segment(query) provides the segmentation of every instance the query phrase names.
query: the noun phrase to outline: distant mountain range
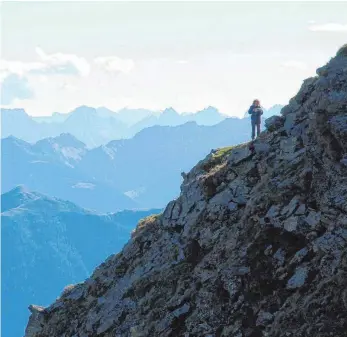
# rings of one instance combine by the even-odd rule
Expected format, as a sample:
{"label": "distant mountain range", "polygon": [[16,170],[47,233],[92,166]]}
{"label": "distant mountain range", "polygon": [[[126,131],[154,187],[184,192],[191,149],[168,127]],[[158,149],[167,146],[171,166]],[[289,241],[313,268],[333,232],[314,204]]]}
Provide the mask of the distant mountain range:
{"label": "distant mountain range", "polygon": [[[100,211],[102,212],[126,209],[138,208],[136,202],[109,183],[99,181],[92,176],[84,174],[81,170],[76,169],[76,166],[87,153],[85,145],[69,134],[62,134],[60,137],[44,139],[34,144],[30,144],[11,136],[2,140],[1,144],[2,146],[1,156],[2,162],[2,192],[5,192],[17,186],[22,184],[33,190],[74,202],[83,207]],[[93,164],[97,167],[97,162]]]}
{"label": "distant mountain range", "polygon": [[62,134],[57,137],[50,137],[31,144],[11,136],[2,140],[2,191],[5,192],[21,184],[29,187],[30,189],[71,201],[82,207],[102,212],[111,212],[116,210],[161,207],[178,195],[181,179],[181,172],[190,170],[195,163],[215,148],[236,144],[248,141],[250,137],[250,126],[249,119],[228,118],[213,126],[200,126],[195,121],[176,126],[155,126],[144,129],[130,139],[116,140],[92,149],[88,149],[85,144],[69,134]]}
{"label": "distant mountain range", "polygon": [[[115,112],[104,107],[96,108],[81,106],[70,112],[65,114],[55,112],[52,116],[46,117],[31,117],[22,109],[1,109],[2,126],[1,129],[3,138],[10,136],[14,136],[28,142],[34,142],[49,137],[54,137],[58,136],[62,133],[69,133],[85,143],[89,148],[106,144],[113,140],[125,139],[130,138],[143,129],[153,126],[174,126],[181,125],[188,122],[195,122],[199,125],[213,126],[219,123],[229,116],[221,114],[215,107],[209,107],[195,113],[189,113],[179,114],[172,108],[168,108],[161,112],[142,109],[125,109]],[[274,114],[278,114],[282,106],[277,105],[265,111],[264,115],[269,116]]]}
{"label": "distant mountain range", "polygon": [[129,239],[130,233],[140,219],[152,214],[156,214],[161,211],[157,209],[142,211],[125,211],[113,214],[101,215],[81,208],[70,202],[29,191],[23,187],[18,187],[1,196],[2,210],[1,216],[2,282],[2,335],[8,337],[19,337],[24,335],[24,330],[29,314],[27,308],[30,303],[49,303],[55,299],[57,293],[61,293],[65,285],[83,281],[90,275],[94,268],[112,254],[118,252]]}

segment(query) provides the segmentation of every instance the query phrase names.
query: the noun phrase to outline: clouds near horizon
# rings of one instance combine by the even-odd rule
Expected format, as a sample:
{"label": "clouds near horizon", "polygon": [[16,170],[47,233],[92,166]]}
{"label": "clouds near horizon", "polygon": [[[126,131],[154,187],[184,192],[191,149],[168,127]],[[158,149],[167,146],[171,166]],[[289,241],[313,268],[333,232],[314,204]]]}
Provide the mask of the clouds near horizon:
{"label": "clouds near horizon", "polygon": [[[49,77],[55,76],[59,78],[60,84],[56,88],[70,92],[74,92],[78,89],[76,85],[70,83],[71,77],[86,78],[89,76],[91,71],[97,68],[110,73],[129,73],[134,67],[134,61],[130,59],[124,59],[114,56],[97,57],[90,63],[83,57],[72,54],[58,52],[49,54],[45,52],[42,48],[36,46],[35,50],[38,60],[34,62],[18,61],[0,60],[0,83],[2,94],[1,104],[5,105],[9,105],[15,101],[19,101],[31,99],[35,97],[33,89],[30,87],[29,78],[34,82],[45,83],[55,80]],[[68,76],[63,79],[62,76]]]}
{"label": "clouds near horizon", "polygon": [[36,46],[35,50],[40,59],[42,67],[39,69],[34,69],[33,72],[45,74],[60,74],[73,75],[85,77],[89,76],[90,69],[90,65],[84,57],[81,57],[74,54],[66,54],[58,52],[59,53],[48,54],[44,52],[42,48]]}
{"label": "clouds near horizon", "polygon": [[309,26],[309,30],[315,32],[347,32],[347,24],[335,23],[328,23],[324,24],[312,24]]}
{"label": "clouds near horizon", "polygon": [[90,69],[90,65],[85,58],[72,54],[57,53],[47,54],[41,47],[36,47],[35,50],[39,60],[34,62],[18,61],[14,61],[2,59],[0,67],[0,79],[2,80],[10,74],[14,74],[22,76],[32,74],[53,74],[76,75],[85,77],[89,75]]}
{"label": "clouds near horizon", "polygon": [[1,100],[2,104],[7,105],[11,104],[15,99],[23,100],[24,99],[31,99],[35,97],[33,91],[28,84],[28,80],[24,77],[22,77],[17,74],[11,74],[5,78],[1,85]]}
{"label": "clouds near horizon", "polygon": [[242,116],[253,97],[260,97],[264,106],[269,107],[277,103],[284,104],[298,91],[304,78],[315,75],[315,69],[326,63],[347,40],[347,26],[344,15],[347,11],[347,6],[341,3],[322,4],[318,7],[310,3],[254,3],[250,12],[248,3],[234,2],[187,2],[151,3],[89,2],[77,3],[69,2],[27,3],[3,3],[3,13],[2,59],[0,63],[0,83],[7,93],[1,103],[10,107],[25,108],[32,115],[46,115],[55,111],[67,112],[80,105],[105,106],[115,111],[124,107],[158,110],[171,106],[180,112],[196,111],[210,105],[216,106],[223,114]]}
{"label": "clouds near horizon", "polygon": [[116,56],[109,56],[107,57],[98,57],[94,59],[94,63],[105,71],[110,72],[119,73],[117,72],[127,73],[131,71],[134,67],[134,61],[130,59],[123,59]]}

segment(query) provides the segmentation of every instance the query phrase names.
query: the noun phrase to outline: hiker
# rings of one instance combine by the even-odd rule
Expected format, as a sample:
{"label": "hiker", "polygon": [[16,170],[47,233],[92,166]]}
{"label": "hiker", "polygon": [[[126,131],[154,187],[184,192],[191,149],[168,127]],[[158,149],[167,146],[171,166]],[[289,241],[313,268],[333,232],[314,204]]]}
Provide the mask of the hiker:
{"label": "hiker", "polygon": [[257,128],[257,136],[259,136],[260,132],[261,116],[263,113],[263,109],[260,105],[260,101],[257,99],[255,99],[249,109],[247,113],[251,115],[252,135],[252,142],[255,138],[255,128]]}

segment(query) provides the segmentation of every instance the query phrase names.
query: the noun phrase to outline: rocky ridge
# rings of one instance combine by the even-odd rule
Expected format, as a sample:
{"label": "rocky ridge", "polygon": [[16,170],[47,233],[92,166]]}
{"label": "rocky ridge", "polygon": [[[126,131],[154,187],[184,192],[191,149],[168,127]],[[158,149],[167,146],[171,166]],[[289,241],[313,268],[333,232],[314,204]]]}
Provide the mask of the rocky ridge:
{"label": "rocky ridge", "polygon": [[318,69],[316,77],[306,79],[297,95],[282,110],[282,114],[267,122],[268,130],[262,133],[255,143],[255,152],[251,154],[247,144],[214,151],[187,174],[183,173],[183,181],[179,198],[169,203],[162,215],[147,218],[139,223],[130,240],[120,253],[111,257],[98,267],[89,279],[64,291],[58,300],[47,308],[30,306],[32,314],[26,332],[26,337],[79,337],[96,336],[103,337],[154,336],[215,337],[219,336],[254,337],[347,336],[347,45],[328,64]]}

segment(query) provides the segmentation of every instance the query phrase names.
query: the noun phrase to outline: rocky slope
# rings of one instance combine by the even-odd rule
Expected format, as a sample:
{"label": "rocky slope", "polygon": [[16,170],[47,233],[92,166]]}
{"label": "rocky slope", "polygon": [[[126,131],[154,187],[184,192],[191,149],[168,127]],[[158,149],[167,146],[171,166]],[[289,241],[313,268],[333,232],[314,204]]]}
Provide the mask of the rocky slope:
{"label": "rocky slope", "polygon": [[282,111],[282,115],[268,121],[268,131],[262,133],[255,143],[255,153],[251,155],[246,144],[212,153],[184,177],[180,197],[169,204],[161,216],[151,217],[139,223],[130,241],[120,253],[106,260],[85,283],[76,285],[63,293],[57,301],[47,308],[30,306],[32,314],[26,332],[26,337],[147,336],[219,336],[252,337],[347,336],[347,90],[347,46],[325,66],[317,70],[318,76],[305,80],[299,92]]}

